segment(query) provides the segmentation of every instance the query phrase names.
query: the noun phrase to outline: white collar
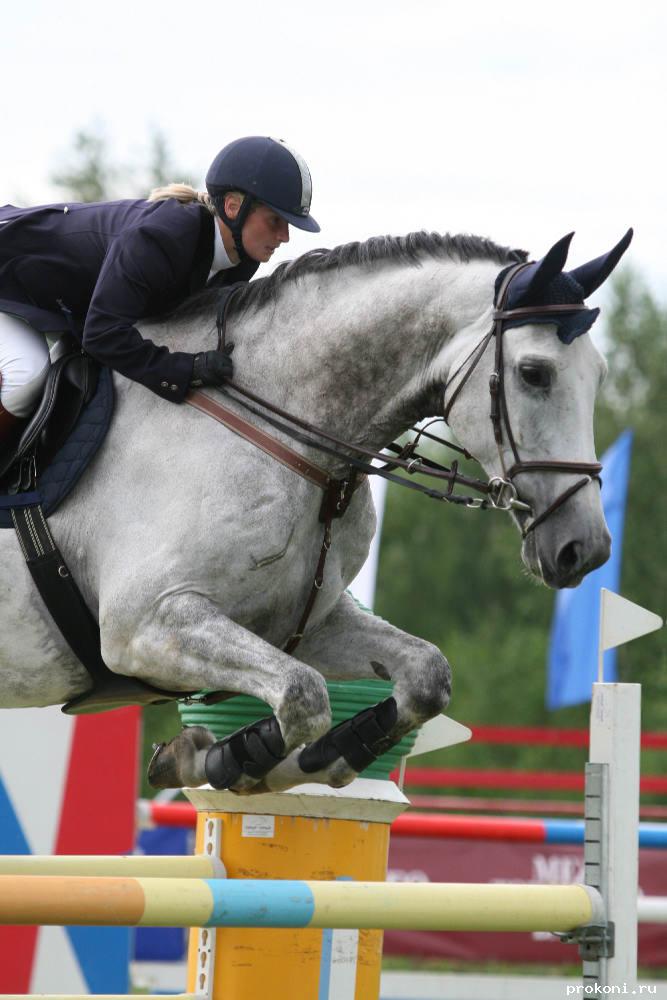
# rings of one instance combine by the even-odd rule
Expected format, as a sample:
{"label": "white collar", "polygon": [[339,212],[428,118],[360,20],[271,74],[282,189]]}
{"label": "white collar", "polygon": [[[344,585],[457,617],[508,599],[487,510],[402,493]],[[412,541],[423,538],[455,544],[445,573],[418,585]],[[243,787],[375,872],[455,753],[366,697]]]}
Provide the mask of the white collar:
{"label": "white collar", "polygon": [[208,280],[219,271],[237,266],[231,261],[224,245],[217,217],[214,217],[214,254],[210,272],[208,278]]}

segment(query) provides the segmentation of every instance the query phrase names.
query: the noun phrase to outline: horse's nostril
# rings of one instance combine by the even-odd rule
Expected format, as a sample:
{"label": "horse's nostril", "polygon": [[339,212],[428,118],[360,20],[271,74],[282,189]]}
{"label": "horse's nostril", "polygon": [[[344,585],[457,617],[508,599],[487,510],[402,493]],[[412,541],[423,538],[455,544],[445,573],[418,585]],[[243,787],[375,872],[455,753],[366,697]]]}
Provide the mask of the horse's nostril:
{"label": "horse's nostril", "polygon": [[560,551],[558,555],[557,562],[558,572],[561,577],[568,577],[579,566],[581,551],[581,544],[575,540],[565,545]]}

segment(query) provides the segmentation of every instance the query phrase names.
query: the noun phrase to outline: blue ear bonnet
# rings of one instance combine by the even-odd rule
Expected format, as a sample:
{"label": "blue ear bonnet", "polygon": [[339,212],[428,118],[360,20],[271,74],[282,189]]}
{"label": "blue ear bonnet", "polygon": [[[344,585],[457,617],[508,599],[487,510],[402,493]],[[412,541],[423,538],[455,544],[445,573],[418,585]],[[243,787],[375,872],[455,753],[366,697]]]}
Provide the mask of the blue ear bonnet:
{"label": "blue ear bonnet", "polygon": [[[572,305],[572,311],[541,314],[538,310],[533,317],[528,311],[519,316],[503,320],[504,329],[529,324],[550,324],[556,326],[559,339],[565,344],[570,344],[575,338],[588,331],[599,314],[600,309],[587,309],[583,301],[603,283],[613,270],[632,240],[633,230],[629,229],[613,249],[595,259],[568,272],[564,271],[571,239],[574,234],[570,233],[557,242],[540,261],[530,263],[517,272],[516,276],[512,279],[502,306],[503,311],[555,305]],[[494,302],[497,306],[497,299],[503,279],[509,268],[505,268],[496,278]]]}
{"label": "blue ear bonnet", "polygon": [[[539,264],[532,263],[518,273],[511,283],[503,308],[509,310],[521,307],[550,305],[573,304],[573,312],[548,315],[538,313],[504,321],[504,329],[530,324],[550,324],[556,326],[559,339],[565,344],[570,344],[577,337],[587,332],[600,314],[600,308],[589,309],[584,306],[584,288],[569,274],[563,271],[550,281],[539,297],[539,301],[526,295]],[[508,269],[504,269],[497,277],[495,287],[495,295],[496,299],[505,274]]]}

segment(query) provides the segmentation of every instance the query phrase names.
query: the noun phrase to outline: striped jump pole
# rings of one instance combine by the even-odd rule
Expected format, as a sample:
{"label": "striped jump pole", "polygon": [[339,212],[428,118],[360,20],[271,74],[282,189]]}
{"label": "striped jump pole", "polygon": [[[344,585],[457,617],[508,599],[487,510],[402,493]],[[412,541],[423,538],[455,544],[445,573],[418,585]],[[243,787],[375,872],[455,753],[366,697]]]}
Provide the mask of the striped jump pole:
{"label": "striped jump pole", "polygon": [[200,855],[189,856],[147,855],[116,856],[76,855],[41,856],[36,855],[0,856],[0,875],[69,876],[159,877],[166,878],[224,878],[226,874],[223,863],[217,858]]}
{"label": "striped jump pole", "polygon": [[[585,841],[585,820],[542,818],[529,818],[417,812],[412,810],[397,817],[391,825],[391,836],[438,839],[488,840],[506,842],[583,845]],[[157,826],[191,828],[196,826],[196,810],[188,803],[155,802],[150,800],[139,800],[137,815],[141,829],[149,829]],[[667,849],[667,822],[640,822],[638,834],[638,846],[643,849]],[[0,872],[4,871],[0,857]]]}
{"label": "striped jump pole", "polygon": [[456,930],[463,931],[567,931],[602,920],[604,909],[600,895],[585,885],[536,885],[441,883],[408,883],[231,879],[122,878],[106,876],[63,876],[1,875],[0,880],[0,924],[60,925],[289,928]]}
{"label": "striped jump pole", "polygon": [[[397,817],[391,829],[392,836],[410,836],[435,839],[485,840],[506,842],[585,845],[585,824],[584,820],[533,819],[496,816],[454,815],[410,812]],[[667,849],[667,823],[639,823],[638,844],[639,848]]]}

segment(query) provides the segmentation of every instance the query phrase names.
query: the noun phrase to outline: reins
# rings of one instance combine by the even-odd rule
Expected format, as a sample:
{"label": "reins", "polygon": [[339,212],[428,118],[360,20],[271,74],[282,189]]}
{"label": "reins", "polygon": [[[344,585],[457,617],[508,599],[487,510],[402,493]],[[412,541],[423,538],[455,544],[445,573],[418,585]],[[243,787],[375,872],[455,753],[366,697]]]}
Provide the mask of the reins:
{"label": "reins", "polygon": [[[457,483],[489,497],[488,507],[496,506],[492,500],[494,491],[488,482],[459,473],[456,461],[451,469],[413,453],[419,436],[424,436],[417,427],[412,429],[418,438],[404,447],[395,442],[386,447],[398,456],[392,459],[384,453],[374,451],[342,440],[264,400],[232,381],[227,383],[223,392],[249,412],[301,443],[314,448],[337,459],[349,467],[369,475],[376,475],[421,492],[433,498],[472,507],[484,507],[488,503],[482,499],[454,494],[453,490]],[[391,474],[391,469],[401,469],[411,475],[417,473],[448,482],[447,492],[435,490]],[[437,438],[443,445],[453,448],[468,457],[472,457],[465,450]],[[371,460],[384,463],[381,467],[371,465]],[[250,404],[249,400],[259,405],[262,410]],[[407,459],[406,454],[415,456]],[[300,428],[305,434],[294,428]]]}

